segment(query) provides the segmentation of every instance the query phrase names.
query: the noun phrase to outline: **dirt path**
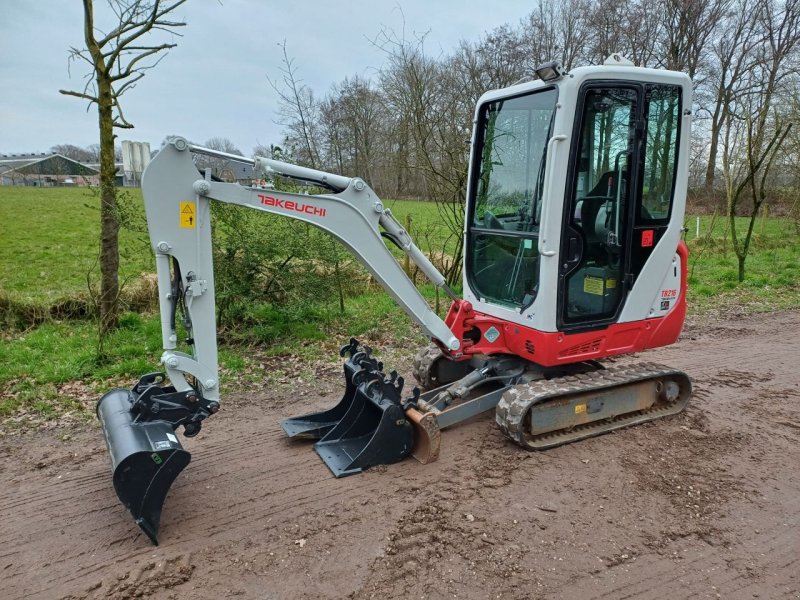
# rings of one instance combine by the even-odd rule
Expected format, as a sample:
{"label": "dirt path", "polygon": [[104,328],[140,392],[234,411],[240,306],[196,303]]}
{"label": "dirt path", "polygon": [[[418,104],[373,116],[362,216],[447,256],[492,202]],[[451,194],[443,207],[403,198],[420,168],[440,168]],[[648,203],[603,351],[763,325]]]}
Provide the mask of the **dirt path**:
{"label": "dirt path", "polygon": [[103,440],[96,429],[0,437],[0,598],[421,598],[800,598],[800,312],[786,312],[702,325],[689,323],[680,344],[642,356],[686,370],[694,379],[696,395],[684,415],[542,453],[527,453],[503,439],[488,414],[445,433],[440,461],[424,467],[412,460],[336,481],[308,445],[287,442],[278,425],[279,418],[333,403],[339,375],[332,372],[323,399],[306,387],[296,405],[265,390],[260,399],[233,398],[187,446],[194,460],[170,491],[162,520],[161,547],[152,547],[114,496]]}

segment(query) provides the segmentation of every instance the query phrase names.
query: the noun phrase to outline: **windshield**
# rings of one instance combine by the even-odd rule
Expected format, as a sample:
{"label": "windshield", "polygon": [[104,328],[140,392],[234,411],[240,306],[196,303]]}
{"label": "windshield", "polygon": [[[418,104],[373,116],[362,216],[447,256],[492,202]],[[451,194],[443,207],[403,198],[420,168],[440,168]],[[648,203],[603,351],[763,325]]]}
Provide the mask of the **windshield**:
{"label": "windshield", "polygon": [[478,176],[473,188],[474,200],[468,241],[466,273],[471,287],[483,301],[525,308],[533,303],[538,293],[539,259],[537,248],[538,226],[543,191],[546,153],[557,99],[557,89],[547,88],[522,96],[495,101],[484,105],[479,114],[479,153],[474,168],[478,168]]}
{"label": "windshield", "polygon": [[489,103],[484,106],[480,114],[481,138],[481,153],[473,222],[475,226],[496,229],[513,222],[519,226],[513,229],[528,231],[538,222],[544,176],[546,152],[557,96],[557,89],[551,88],[526,95]]}

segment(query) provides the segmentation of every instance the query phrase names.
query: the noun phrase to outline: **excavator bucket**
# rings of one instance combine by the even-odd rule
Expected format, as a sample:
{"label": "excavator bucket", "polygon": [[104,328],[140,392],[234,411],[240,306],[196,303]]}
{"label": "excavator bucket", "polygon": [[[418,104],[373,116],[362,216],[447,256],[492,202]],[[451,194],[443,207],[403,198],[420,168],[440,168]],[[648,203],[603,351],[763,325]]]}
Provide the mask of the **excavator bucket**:
{"label": "excavator bucket", "polygon": [[340,402],[329,410],[284,420],[281,425],[289,437],[320,439],[313,447],[336,477],[354,474],[373,466],[398,462],[411,453],[414,441],[414,427],[405,414],[401,399],[403,380],[393,371],[388,377],[383,374],[383,364],[371,357],[371,350],[368,346],[360,347],[356,339],[351,338],[350,343],[341,348],[340,355],[350,354],[344,365],[346,389]]}
{"label": "excavator bucket", "polygon": [[132,390],[114,389],[104,395],[98,402],[96,411],[103,428],[104,435],[111,459],[113,475],[113,485],[119,499],[131,513],[136,523],[154,544],[158,544],[157,538],[163,504],[170,487],[178,475],[190,463],[190,453],[184,450],[170,425],[162,421],[136,423],[131,409],[136,398]]}
{"label": "excavator bucket", "polygon": [[354,375],[357,385],[353,401],[346,415],[325,437],[313,446],[316,451],[337,478],[357,473],[373,466],[398,462],[410,454],[413,447],[413,427],[406,418],[400,400],[403,382],[394,371],[387,379],[381,371],[364,370]]}
{"label": "excavator bucket", "polygon": [[[340,401],[330,409],[301,416],[284,419],[280,424],[289,438],[320,440],[342,420],[352,405],[355,396],[356,388],[353,379],[355,364],[349,360],[344,363],[344,372],[346,384],[346,389]],[[351,347],[346,345],[342,350],[342,354]]]}
{"label": "excavator bucket", "polygon": [[184,436],[192,437],[200,433],[202,421],[219,410],[218,400],[204,398],[202,392],[192,388],[180,392],[170,385],[164,385],[166,377],[164,373],[151,373],[143,376],[131,390],[113,389],[100,398],[96,408],[112,463],[113,484],[118,497],[132,515],[136,523],[154,544],[158,544],[157,538],[164,501],[173,482],[190,461],[191,455],[181,446],[175,431],[182,424]]}

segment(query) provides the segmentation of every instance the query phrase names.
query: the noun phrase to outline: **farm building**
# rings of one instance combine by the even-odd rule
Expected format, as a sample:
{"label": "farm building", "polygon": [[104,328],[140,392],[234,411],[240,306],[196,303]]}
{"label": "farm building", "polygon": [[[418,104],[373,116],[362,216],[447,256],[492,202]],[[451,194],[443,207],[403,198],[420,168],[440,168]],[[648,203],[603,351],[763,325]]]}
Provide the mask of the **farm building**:
{"label": "farm building", "polygon": [[[99,181],[99,164],[85,164],[59,154],[49,153],[40,154],[22,154],[0,155],[0,185],[39,186],[44,187],[97,185]],[[117,168],[117,185],[123,185],[122,163],[118,163]]]}

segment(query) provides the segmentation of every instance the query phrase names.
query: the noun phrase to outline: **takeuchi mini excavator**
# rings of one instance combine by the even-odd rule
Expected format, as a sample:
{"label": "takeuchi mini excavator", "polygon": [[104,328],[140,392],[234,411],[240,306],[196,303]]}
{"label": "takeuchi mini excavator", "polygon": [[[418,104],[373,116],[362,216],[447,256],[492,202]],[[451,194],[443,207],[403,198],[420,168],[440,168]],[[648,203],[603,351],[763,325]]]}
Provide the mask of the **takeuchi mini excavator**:
{"label": "takeuchi mini excavator", "polygon": [[[281,424],[289,437],[315,440],[314,448],[337,478],[413,455],[423,463],[437,460],[441,431],[492,408],[501,431],[526,450],[542,450],[682,411],[692,392],[687,374],[652,362],[603,367],[602,359],[671,344],[679,337],[686,311],[687,248],[681,240],[686,195],[691,105],[691,80],[682,73],[636,67],[616,54],[602,65],[563,71],[553,62],[537,68],[538,79],[483,94],[476,107],[471,147],[464,234],[463,298],[459,298],[365,181],[259,157],[252,160],[192,145],[179,136],[166,143],[144,172],[142,186],[148,226],[156,260],[163,341],[162,371],[145,375],[130,390],[114,389],[99,399],[97,410],[111,458],[115,491],[146,535],[156,544],[163,502],[174,479],[191,460],[175,434],[179,426],[191,438],[220,407],[210,203],[221,202],[297,219],[323,229],[343,243],[433,342],[415,355],[413,370],[420,387],[404,391],[404,380],[353,339],[342,348],[346,389],[340,402],[328,410],[286,419]],[[330,193],[305,195],[218,182],[197,170],[194,153],[251,163],[258,177],[284,176],[325,189]],[[453,301],[444,321],[431,309],[384,243],[385,238],[397,246]],[[178,318],[189,338],[178,341]]]}

